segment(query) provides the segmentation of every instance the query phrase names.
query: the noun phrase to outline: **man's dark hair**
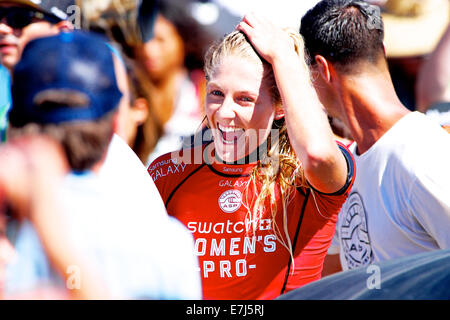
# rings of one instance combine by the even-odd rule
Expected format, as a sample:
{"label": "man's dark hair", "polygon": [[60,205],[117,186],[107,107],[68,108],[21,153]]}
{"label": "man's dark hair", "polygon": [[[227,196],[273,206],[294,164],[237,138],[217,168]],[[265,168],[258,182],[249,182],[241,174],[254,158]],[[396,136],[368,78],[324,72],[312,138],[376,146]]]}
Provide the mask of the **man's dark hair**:
{"label": "man's dark hair", "polygon": [[379,8],[362,1],[346,0],[323,0],[305,14],[301,21],[300,32],[304,39],[306,55],[310,64],[315,64],[314,59],[315,55],[321,55],[334,64],[342,71],[352,70],[351,69],[353,63],[362,61],[377,62],[380,56],[384,54],[383,42],[384,34],[384,29],[380,14]]}

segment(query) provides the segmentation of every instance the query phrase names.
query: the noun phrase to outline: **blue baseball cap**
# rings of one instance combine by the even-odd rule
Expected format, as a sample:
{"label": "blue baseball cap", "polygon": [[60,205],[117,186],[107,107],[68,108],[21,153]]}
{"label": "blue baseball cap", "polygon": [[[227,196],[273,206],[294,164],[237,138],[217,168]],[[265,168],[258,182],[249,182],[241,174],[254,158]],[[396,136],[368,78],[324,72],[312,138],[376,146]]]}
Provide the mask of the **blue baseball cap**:
{"label": "blue baseball cap", "polygon": [[36,39],[28,43],[23,52],[21,59],[13,71],[12,82],[12,107],[9,114],[9,120],[12,126],[21,127],[29,123],[50,124],[57,124],[65,122],[86,121],[95,121],[118,107],[122,95],[118,88],[114,68],[113,53],[107,44],[107,39],[99,35],[82,31],[74,31],[72,32],[63,32],[55,36]]}

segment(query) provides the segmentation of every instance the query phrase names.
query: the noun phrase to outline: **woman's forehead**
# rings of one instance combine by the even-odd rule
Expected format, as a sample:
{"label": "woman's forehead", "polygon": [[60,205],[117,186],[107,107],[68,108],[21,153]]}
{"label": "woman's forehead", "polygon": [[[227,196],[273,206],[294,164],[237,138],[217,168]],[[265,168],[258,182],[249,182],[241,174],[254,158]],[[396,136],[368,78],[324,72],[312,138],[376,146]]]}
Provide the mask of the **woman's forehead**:
{"label": "woman's forehead", "polygon": [[225,81],[238,82],[235,84],[245,84],[259,87],[263,81],[264,69],[262,64],[259,64],[254,61],[234,55],[229,55],[222,58],[213,68],[209,78],[209,82]]}

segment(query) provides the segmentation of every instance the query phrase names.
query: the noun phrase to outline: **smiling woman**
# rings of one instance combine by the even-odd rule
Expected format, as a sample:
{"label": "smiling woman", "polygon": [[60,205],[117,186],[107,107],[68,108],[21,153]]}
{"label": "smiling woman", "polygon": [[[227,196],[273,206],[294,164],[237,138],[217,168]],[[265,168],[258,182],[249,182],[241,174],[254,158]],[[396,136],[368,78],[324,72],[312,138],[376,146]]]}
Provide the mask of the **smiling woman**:
{"label": "smiling woman", "polygon": [[[223,57],[220,62],[210,61],[214,58],[207,54],[206,61],[207,82],[206,114],[208,118],[210,127],[213,131],[213,135],[215,143],[216,156],[227,162],[234,162],[255,150],[257,146],[267,139],[275,114],[275,109],[272,103],[272,98],[268,87],[263,83],[264,69],[263,65],[251,63],[236,56]],[[230,37],[239,37],[245,42],[243,33],[235,32]],[[249,139],[250,135],[254,134],[258,131],[262,131],[255,137],[258,139]],[[213,68],[212,64],[217,64]]]}
{"label": "smiling woman", "polygon": [[[203,285],[203,294],[205,299],[272,299],[283,293],[320,278],[324,258],[332,239],[339,209],[346,198],[353,182],[353,160],[347,149],[335,142],[326,116],[310,83],[308,69],[303,58],[303,41],[297,33],[283,31],[269,22],[252,16],[247,16],[238,28],[209,49],[205,57],[206,93],[205,110],[213,142],[163,156],[154,161],[148,170],[162,196],[168,212],[184,223],[195,236],[195,252],[199,258]],[[167,170],[172,164],[183,165],[183,170],[176,172]],[[168,174],[158,176],[157,169]]]}

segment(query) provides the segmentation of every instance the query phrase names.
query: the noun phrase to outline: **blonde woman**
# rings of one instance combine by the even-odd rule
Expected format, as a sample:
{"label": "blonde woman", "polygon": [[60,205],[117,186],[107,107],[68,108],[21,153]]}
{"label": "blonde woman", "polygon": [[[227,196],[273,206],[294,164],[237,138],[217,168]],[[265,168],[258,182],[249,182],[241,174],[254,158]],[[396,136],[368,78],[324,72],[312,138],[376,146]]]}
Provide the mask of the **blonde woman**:
{"label": "blonde woman", "polygon": [[323,261],[332,238],[339,209],[346,198],[353,181],[353,160],[348,151],[335,142],[326,116],[310,83],[310,77],[303,56],[303,43],[298,34],[283,31],[262,18],[248,14],[234,32],[228,35],[219,43],[211,47],[205,58],[205,72],[207,79],[205,111],[213,143],[162,156],[153,162],[148,169],[163,198],[168,212],[183,222],[196,238],[195,250],[200,262],[204,299],[273,299],[283,293],[320,278]]}

